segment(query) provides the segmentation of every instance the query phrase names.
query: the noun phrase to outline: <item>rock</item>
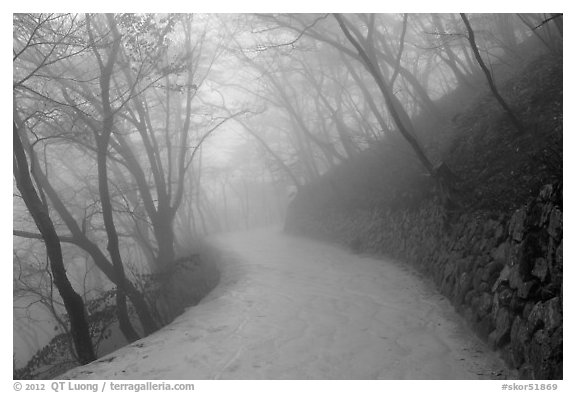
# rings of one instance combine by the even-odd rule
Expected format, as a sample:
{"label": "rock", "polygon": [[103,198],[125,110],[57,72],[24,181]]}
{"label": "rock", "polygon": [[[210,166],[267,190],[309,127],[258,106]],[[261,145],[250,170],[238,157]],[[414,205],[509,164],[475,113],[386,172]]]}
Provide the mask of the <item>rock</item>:
{"label": "rock", "polygon": [[545,329],[546,329],[551,331],[562,325],[563,318],[562,305],[559,296],[546,301],[543,306],[545,307],[544,322]]}
{"label": "rock", "polygon": [[543,214],[546,214],[543,211],[544,206],[540,203],[533,203],[529,205],[529,206],[524,224],[524,228],[525,232],[531,230],[538,228],[543,226],[542,219]]}
{"label": "rock", "polygon": [[551,282],[562,283],[563,271],[563,241],[562,239],[556,249],[555,257],[548,260],[549,264],[550,278]]}
{"label": "rock", "polygon": [[503,283],[507,283],[509,280],[511,269],[508,265],[505,265],[503,269],[501,271],[496,281],[493,285],[492,288],[492,292],[495,292],[499,286]]}
{"label": "rock", "polygon": [[542,302],[537,302],[532,309],[528,317],[528,325],[530,334],[536,330],[540,329],[544,326],[544,322],[546,317],[546,308]]}
{"label": "rock", "polygon": [[527,299],[531,297],[535,293],[537,288],[538,288],[537,282],[532,280],[524,283],[518,288],[517,295],[520,299]]}
{"label": "rock", "polygon": [[473,288],[478,291],[479,290],[482,283],[483,269],[479,269],[481,270],[477,270],[472,279]]}
{"label": "rock", "polygon": [[510,304],[513,297],[513,293],[511,289],[509,288],[504,288],[504,289],[497,293],[498,305],[503,306],[508,307]]}
{"label": "rock", "polygon": [[509,284],[512,289],[519,289],[524,283],[524,282],[521,277],[519,271],[519,267],[516,265],[511,268],[509,272]]}
{"label": "rock", "polygon": [[484,292],[480,297],[479,301],[478,302],[478,314],[479,314],[481,318],[489,314],[491,310],[492,306],[492,296],[488,293]]}
{"label": "rock", "polygon": [[542,187],[537,198],[538,201],[543,202],[549,201],[553,193],[554,189],[552,185],[551,184],[547,184]]}
{"label": "rock", "polygon": [[506,308],[500,308],[496,317],[495,325],[495,329],[489,336],[489,341],[493,348],[497,348],[501,347],[508,342],[510,338],[511,318],[509,313]]}
{"label": "rock", "polygon": [[521,253],[521,247],[522,243],[514,242],[510,244],[510,248],[508,253],[507,264],[510,266],[514,266],[519,264],[520,263]]}
{"label": "rock", "polygon": [[482,275],[482,280],[487,282],[489,286],[492,286],[496,280],[502,270],[504,266],[504,264],[500,262],[495,261],[491,261],[484,269],[483,276]]}
{"label": "rock", "polygon": [[526,217],[526,213],[525,208],[521,208],[516,211],[513,215],[510,221],[509,226],[509,234],[513,240],[519,242],[522,240],[524,232],[524,224]]}
{"label": "rock", "polygon": [[525,280],[529,279],[536,260],[538,258],[543,256],[546,248],[541,246],[541,238],[538,233],[530,232],[532,233],[527,234],[521,245],[518,260],[519,270],[521,277]]}
{"label": "rock", "polygon": [[556,359],[559,354],[561,356],[562,351],[553,341],[550,336],[548,336],[544,330],[538,330],[534,335],[530,346],[528,360],[534,367],[534,377],[537,379],[552,379],[558,373],[556,369],[558,363]]}
{"label": "rock", "polygon": [[563,266],[563,240],[561,240],[559,245],[556,251],[556,262],[558,266],[559,266],[561,270]]}
{"label": "rock", "polygon": [[490,252],[490,256],[497,262],[501,262],[503,264],[507,264],[510,248],[510,246],[508,242],[504,242]]}
{"label": "rock", "polygon": [[548,275],[548,270],[549,272],[548,265],[546,259],[540,257],[539,259],[538,257],[534,263],[534,266],[531,272],[532,275],[540,279],[541,282],[543,282],[547,279]]}
{"label": "rock", "polygon": [[511,329],[510,335],[511,339],[511,361],[514,368],[518,368],[524,363],[525,359],[525,346],[529,339],[528,330],[526,326],[526,322],[519,316],[516,316],[512,324]]}
{"label": "rock", "polygon": [[549,360],[552,365],[552,374],[550,379],[559,380],[563,380],[563,349],[562,342],[563,344],[562,335],[562,327],[559,327],[553,335],[551,339],[552,343],[553,354],[554,354],[552,359]]}
{"label": "rock", "polygon": [[533,301],[527,301],[524,306],[521,314],[523,319],[527,321],[529,317],[529,316],[533,309],[536,303]]}
{"label": "rock", "polygon": [[509,308],[512,313],[516,314],[520,314],[522,313],[524,308],[527,301],[524,299],[520,298],[515,294],[511,299]]}
{"label": "rock", "polygon": [[545,258],[550,269],[554,268],[556,264],[555,255],[557,250],[558,244],[558,240],[555,239],[549,236],[548,237],[548,242],[546,251],[545,256]]}
{"label": "rock", "polygon": [[455,291],[455,302],[457,305],[461,304],[464,300],[466,293],[471,289],[472,285],[472,281],[470,275],[464,271],[461,275],[457,283]]}
{"label": "rock", "polygon": [[502,238],[504,234],[504,228],[502,224],[500,223],[499,222],[494,231],[494,238],[496,241],[500,241]]}
{"label": "rock", "polygon": [[541,288],[540,295],[539,294],[540,300],[545,301],[555,297],[561,295],[561,286],[555,283],[550,283],[545,286]]}
{"label": "rock", "polygon": [[549,236],[555,239],[559,239],[562,233],[562,226],[563,222],[562,211],[555,207],[550,212],[548,229],[547,229]]}
{"label": "rock", "polygon": [[553,209],[553,205],[549,203],[547,203],[541,206],[539,225],[541,227],[545,227],[547,223],[549,220],[550,214]]}

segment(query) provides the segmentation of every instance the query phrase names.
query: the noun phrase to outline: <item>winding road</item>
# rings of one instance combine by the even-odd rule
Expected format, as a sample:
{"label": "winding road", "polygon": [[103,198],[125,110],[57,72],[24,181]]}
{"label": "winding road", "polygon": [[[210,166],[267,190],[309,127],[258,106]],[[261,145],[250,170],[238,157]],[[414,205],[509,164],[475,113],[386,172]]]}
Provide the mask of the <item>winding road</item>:
{"label": "winding road", "polygon": [[212,239],[204,252],[217,261],[222,274],[220,283],[207,297],[160,331],[88,365],[72,370],[59,378],[72,379],[410,379],[501,379],[511,376],[503,362],[470,332],[445,298],[437,293],[431,285],[407,268],[392,261],[352,254],[337,246],[285,235],[278,230],[269,229],[225,235]]}

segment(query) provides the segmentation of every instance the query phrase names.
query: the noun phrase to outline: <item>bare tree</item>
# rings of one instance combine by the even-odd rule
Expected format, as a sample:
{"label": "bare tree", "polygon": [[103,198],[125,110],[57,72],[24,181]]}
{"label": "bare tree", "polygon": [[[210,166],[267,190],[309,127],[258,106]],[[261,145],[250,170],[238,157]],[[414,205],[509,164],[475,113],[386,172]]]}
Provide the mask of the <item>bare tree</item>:
{"label": "bare tree", "polygon": [[[357,51],[363,63],[375,80],[386,102],[389,111],[398,129],[414,150],[420,161],[429,173],[433,176],[435,175],[434,167],[424,152],[420,144],[415,137],[409,130],[410,125],[405,124],[410,120],[406,115],[402,117],[398,109],[400,104],[395,100],[378,67],[371,58],[366,49],[366,43],[363,45],[352,35],[343,17],[338,14],[333,14],[346,37],[350,41]],[[355,35],[359,37],[359,33]]]}
{"label": "bare tree", "polygon": [[73,288],[66,274],[63,259],[60,241],[48,212],[47,206],[41,200],[33,184],[25,151],[21,143],[19,131],[15,122],[13,122],[13,170],[15,181],[23,199],[44,241],[50,262],[50,267],[54,282],[63,301],[70,320],[70,330],[78,357],[81,364],[86,364],[96,359],[95,353],[92,344],[85,312],[84,303],[81,297]]}
{"label": "bare tree", "polygon": [[338,14],[333,14],[346,37],[357,51],[364,65],[375,80],[385,100],[388,110],[401,134],[413,149],[420,162],[431,176],[435,179],[438,185],[441,196],[446,204],[451,206],[455,203],[454,198],[454,183],[456,179],[452,172],[443,162],[435,167],[425,153],[419,142],[410,130],[413,128],[407,115],[401,116],[402,112],[399,111],[400,103],[394,99],[389,87],[386,83],[377,64],[373,60],[366,48],[369,45],[357,29],[352,28],[354,32],[354,36],[352,35],[344,18]]}
{"label": "bare tree", "polygon": [[500,94],[490,71],[483,60],[481,56],[476,43],[474,31],[471,26],[466,14],[462,13],[460,15],[466,27],[468,34],[468,39],[474,55],[484,74],[491,90],[494,96],[500,105],[504,110],[512,122],[518,133],[524,133],[524,128],[522,124],[508,104]]}

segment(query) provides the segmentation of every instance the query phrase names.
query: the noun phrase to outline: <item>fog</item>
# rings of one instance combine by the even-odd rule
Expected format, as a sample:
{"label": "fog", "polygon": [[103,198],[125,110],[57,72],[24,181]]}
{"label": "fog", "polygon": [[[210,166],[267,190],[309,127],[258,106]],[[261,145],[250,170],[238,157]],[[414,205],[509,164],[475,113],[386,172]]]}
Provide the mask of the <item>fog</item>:
{"label": "fog", "polygon": [[[14,366],[23,378],[50,378],[78,364],[83,364],[158,330],[206,294],[200,290],[189,303],[169,304],[174,298],[172,276],[184,275],[179,266],[187,264],[199,276],[211,270],[200,262],[199,250],[205,240],[230,232],[283,227],[292,201],[302,189],[338,167],[382,146],[410,158],[420,176],[436,176],[435,168],[445,150],[438,135],[428,131],[426,124],[448,120],[455,114],[442,110],[438,102],[455,91],[465,90],[470,97],[489,86],[474,53],[479,49],[496,84],[515,73],[517,65],[527,60],[523,45],[535,45],[541,53],[556,46],[555,18],[535,29],[550,14],[470,14],[469,19],[475,42],[458,14],[13,14],[13,125],[14,151],[13,246]],[[217,277],[207,273],[205,293],[216,285]]]}

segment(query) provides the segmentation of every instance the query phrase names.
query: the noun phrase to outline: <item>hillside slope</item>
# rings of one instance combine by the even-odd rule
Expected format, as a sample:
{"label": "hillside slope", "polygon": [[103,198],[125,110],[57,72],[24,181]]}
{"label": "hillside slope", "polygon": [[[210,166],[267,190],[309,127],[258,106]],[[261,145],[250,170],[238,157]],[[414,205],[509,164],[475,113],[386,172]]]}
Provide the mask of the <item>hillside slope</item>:
{"label": "hillside slope", "polygon": [[[456,186],[456,208],[442,205],[433,181],[426,175],[406,144],[396,138],[333,170],[301,191],[291,205],[286,223],[287,231],[338,242],[349,246],[354,250],[388,255],[413,264],[431,278],[483,338],[499,349],[512,366],[520,369],[522,377],[545,379],[562,377],[562,59],[546,56],[535,59],[499,88],[523,122],[525,131],[518,134],[490,94],[481,95],[448,122],[427,129],[426,148],[438,153],[437,160],[446,162],[458,179]],[[417,119],[416,124],[426,124],[425,119]]]}

